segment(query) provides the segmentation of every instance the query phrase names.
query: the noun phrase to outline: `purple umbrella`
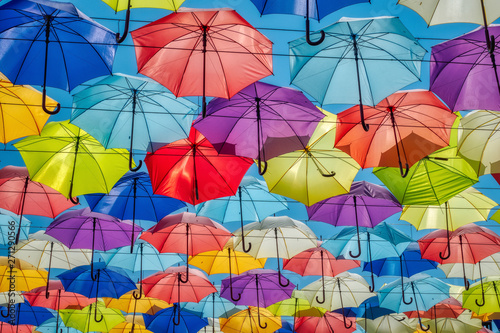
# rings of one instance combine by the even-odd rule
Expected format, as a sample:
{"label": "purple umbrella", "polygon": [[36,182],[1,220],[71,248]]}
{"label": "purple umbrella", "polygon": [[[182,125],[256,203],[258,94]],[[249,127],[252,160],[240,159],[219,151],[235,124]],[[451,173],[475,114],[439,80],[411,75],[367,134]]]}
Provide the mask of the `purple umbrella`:
{"label": "purple umbrella", "polygon": [[55,238],[71,249],[92,249],[92,254],[91,269],[93,273],[93,258],[95,249],[105,251],[127,245],[134,241],[132,234],[132,229],[142,231],[142,228],[134,224],[128,220],[123,220],[104,214],[93,212],[88,208],[76,210],[63,214],[54,220],[47,228],[45,233]]}
{"label": "purple umbrella", "polygon": [[358,246],[359,252],[357,255],[349,254],[355,259],[361,255],[361,250],[359,234],[359,226],[372,228],[388,217],[402,211],[402,206],[390,191],[381,186],[364,181],[360,181],[352,183],[349,193],[332,197],[319,202],[307,208],[307,212],[310,220],[325,222],[337,226],[356,226],[358,237]]}
{"label": "purple umbrella", "polygon": [[[496,63],[496,58],[500,59],[500,53],[495,47],[496,43],[486,43],[485,38],[485,28],[483,27],[432,47],[430,74],[430,90],[440,97],[453,111],[476,109],[500,110],[500,83]],[[489,25],[489,32],[500,35],[500,25]]]}
{"label": "purple umbrella", "polygon": [[[266,160],[295,150],[303,149],[307,146],[308,142],[318,123],[325,115],[309,100],[298,90],[267,84],[259,81],[245,88],[229,99],[215,98],[208,105],[206,118],[198,117],[193,126],[205,136],[219,153],[224,153],[258,159],[259,173],[263,174],[266,169]],[[260,166],[264,160],[264,169]]]}

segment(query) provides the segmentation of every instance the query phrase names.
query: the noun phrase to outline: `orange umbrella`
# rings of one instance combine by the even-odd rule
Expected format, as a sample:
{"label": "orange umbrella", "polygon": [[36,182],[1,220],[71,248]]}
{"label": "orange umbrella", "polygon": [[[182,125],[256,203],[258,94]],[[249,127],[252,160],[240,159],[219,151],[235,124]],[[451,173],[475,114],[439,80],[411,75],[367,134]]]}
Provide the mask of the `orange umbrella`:
{"label": "orange umbrella", "polygon": [[[363,128],[359,115],[359,105],[353,107],[338,114],[338,120],[335,147],[347,153],[364,168],[377,167],[400,167],[401,175],[405,176],[412,165],[429,154],[449,144],[451,128],[456,117],[431,91],[413,90],[394,93],[373,107],[364,107],[366,123],[370,129],[366,132]],[[405,164],[406,171],[402,170]]]}

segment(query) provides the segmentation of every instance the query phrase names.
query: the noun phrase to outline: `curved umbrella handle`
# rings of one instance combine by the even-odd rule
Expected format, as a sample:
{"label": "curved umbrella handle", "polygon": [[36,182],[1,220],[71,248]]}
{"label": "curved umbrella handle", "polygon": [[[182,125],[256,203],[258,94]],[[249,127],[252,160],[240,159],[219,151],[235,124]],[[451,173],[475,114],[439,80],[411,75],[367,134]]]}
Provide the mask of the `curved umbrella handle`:
{"label": "curved umbrella handle", "polygon": [[[448,234],[447,241],[447,245],[448,253],[445,257],[442,252],[439,253],[439,257],[443,260],[445,260],[449,258],[450,258],[451,254],[450,242],[450,238]],[[445,250],[446,252],[446,249]]]}
{"label": "curved umbrella handle", "polygon": [[46,106],[46,89],[47,88],[43,87],[42,98],[42,103],[41,105],[44,112],[50,115],[54,115],[60,112],[61,106],[58,102],[56,108],[52,111],[48,110]]}
{"label": "curved umbrella handle", "polygon": [[230,296],[232,300],[232,301],[236,302],[240,300],[241,298],[241,293],[238,293],[238,295],[236,299],[233,295],[233,291],[232,284],[230,284]]}
{"label": "curved umbrella handle", "polygon": [[[229,282],[230,290],[230,295],[231,299],[235,302],[239,301],[241,298],[241,293],[238,293],[238,295],[236,299],[233,295],[232,270],[231,267],[231,249],[232,248],[228,247],[229,269],[229,278],[230,284]],[[215,297],[215,294],[213,294],[213,297]],[[214,301],[215,303],[215,300]]]}
{"label": "curved umbrella handle", "polygon": [[[345,315],[343,315],[343,320],[344,326],[346,329],[350,329],[353,325],[353,323],[350,319],[349,322],[350,323],[348,327]],[[342,312],[344,311],[342,307]]]}
{"label": "curved umbrella handle", "polygon": [[307,17],[306,20],[306,40],[308,44],[312,46],[316,46],[320,44],[324,41],[325,37],[325,32],[322,30],[319,31],[321,35],[318,41],[312,41],[310,38],[310,24],[309,17]]}
{"label": "curved umbrella handle", "polygon": [[400,322],[404,321],[405,319],[405,317],[400,318],[393,316],[394,319]]}
{"label": "curved umbrella handle", "polygon": [[364,117],[364,109],[363,105],[360,100],[359,108],[360,106],[360,112],[361,124],[365,132],[368,132],[369,130],[369,124],[366,124]]}
{"label": "curved umbrella handle", "polygon": [[354,258],[356,258],[360,257],[362,252],[361,249],[361,243],[359,235],[359,231],[358,233],[358,237],[357,241],[358,245],[358,252],[355,256],[352,252],[353,251],[349,251],[349,255]]}
{"label": "curved umbrella handle", "polygon": [[189,265],[186,265],[187,269],[186,270],[186,276],[185,280],[183,279],[181,274],[179,272],[178,277],[178,278],[180,282],[184,283],[184,284],[189,282]]}
{"label": "curved umbrella handle", "polygon": [[242,234],[242,248],[245,253],[251,252],[250,251],[252,247],[252,245],[249,241],[247,244],[248,244],[248,248],[245,248],[245,243],[243,233]]}
{"label": "curved umbrella handle", "polygon": [[323,286],[322,291],[322,297],[323,297],[322,301],[320,301],[318,296],[316,296],[316,302],[320,304],[321,304],[325,303],[326,299],[326,293],[324,288],[324,284]]}
{"label": "curved umbrella handle", "polygon": [[141,282],[139,291],[138,295],[140,296],[137,296],[137,292],[134,290],[132,294],[134,299],[138,300],[142,298],[143,293],[142,288],[142,284]]}
{"label": "curved umbrella handle", "polygon": [[476,298],[475,302],[476,304],[476,305],[480,307],[484,306],[485,304],[485,295],[483,286],[483,282],[481,279],[481,288],[482,296],[482,300],[481,305]]}
{"label": "curved umbrella handle", "polygon": [[125,25],[123,35],[120,36],[120,33],[116,33],[116,42],[120,44],[121,43],[125,40],[128,34],[129,29],[130,15],[130,0],[129,0],[126,14]]}
{"label": "curved umbrella handle", "polygon": [[[374,292],[375,287],[374,276],[373,270],[371,270],[371,285],[369,286],[369,290],[370,292]],[[372,267],[372,264],[371,265]]]}
{"label": "curved umbrella handle", "polygon": [[316,296],[316,300],[319,304],[323,304],[325,302],[326,298],[325,286],[324,281],[324,270],[323,257],[324,259],[323,251],[320,251],[321,259],[321,265],[322,283],[322,293],[323,299],[321,302],[318,297],[319,296]]}
{"label": "curved umbrella handle", "polygon": [[129,154],[129,170],[132,172],[137,172],[142,166],[142,160],[139,160],[139,164],[134,168],[133,166],[132,151],[130,151]]}
{"label": "curved umbrella handle", "polygon": [[429,331],[430,327],[430,325],[428,325],[424,326],[421,321],[420,319],[419,323],[420,329],[423,331]]}
{"label": "curved umbrella handle", "polygon": [[266,329],[268,325],[266,324],[268,323],[264,323],[264,325],[261,324],[261,320],[260,315],[259,307],[257,308],[258,316],[258,324],[260,328],[265,329]]}
{"label": "curved umbrella handle", "polygon": [[7,318],[10,317],[9,313],[9,309],[7,306],[6,315],[4,314],[4,310],[0,310],[0,314],[3,318]]}
{"label": "curved umbrella handle", "polygon": [[173,312],[174,312],[173,319],[173,323],[176,327],[177,326],[180,324],[180,308],[178,309],[177,310],[178,304],[177,302],[174,306]]}
{"label": "curved umbrella handle", "polygon": [[281,279],[282,275],[279,271],[278,275],[278,279],[279,285],[283,287],[287,287],[290,283],[289,278],[288,280],[285,276],[286,284],[283,284]]}
{"label": "curved umbrella handle", "polygon": [[399,165],[401,177],[404,178],[408,175],[409,171],[409,167],[408,163],[405,162],[405,170],[403,170],[402,163],[403,162],[399,161]]}
{"label": "curved umbrella handle", "polygon": [[470,286],[470,282],[466,279],[468,278],[464,278],[464,284],[465,290],[469,290]]}
{"label": "curved umbrella handle", "polygon": [[[266,173],[268,166],[268,165],[267,161],[261,161],[261,158],[259,153],[258,162],[258,171],[259,175],[264,175]],[[262,163],[264,164],[264,168],[262,170]]]}
{"label": "curved umbrella handle", "polygon": [[80,202],[78,197],[73,198],[72,192],[73,188],[73,182],[70,183],[69,194],[69,198],[72,203],[76,205]]}
{"label": "curved umbrella handle", "polygon": [[408,301],[406,301],[405,296],[404,287],[402,284],[402,299],[404,304],[408,305],[412,303],[413,301],[413,297],[410,296],[410,300]]}
{"label": "curved umbrella handle", "polygon": [[103,316],[101,313],[100,316],[101,316],[99,320],[98,318],[97,315],[97,304],[95,305],[94,318],[95,322],[100,323],[98,322],[102,322],[103,318]]}

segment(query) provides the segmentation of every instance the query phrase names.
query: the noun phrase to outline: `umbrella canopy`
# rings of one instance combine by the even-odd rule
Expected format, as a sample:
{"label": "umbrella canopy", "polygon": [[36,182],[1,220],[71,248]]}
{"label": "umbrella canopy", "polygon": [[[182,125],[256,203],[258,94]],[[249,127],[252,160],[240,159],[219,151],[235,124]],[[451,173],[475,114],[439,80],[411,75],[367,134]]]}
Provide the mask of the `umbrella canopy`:
{"label": "umbrella canopy", "polygon": [[318,307],[312,307],[308,300],[304,299],[302,293],[298,290],[294,290],[291,298],[280,301],[267,307],[270,312],[277,316],[302,317],[315,317],[313,316],[322,317],[328,310]]}
{"label": "umbrella canopy", "polygon": [[418,313],[415,311],[409,311],[404,313],[410,318],[416,318],[419,316],[426,319],[447,318],[458,318],[465,310],[460,302],[454,298],[451,297],[436,304],[426,311],[421,311]]}
{"label": "umbrella canopy", "polygon": [[39,269],[21,259],[14,258],[14,263],[12,263],[12,259],[5,257],[0,257],[0,292],[10,291],[28,291],[41,286],[45,286],[47,282],[47,272],[43,269]]}
{"label": "umbrella canopy", "polygon": [[13,292],[0,292],[0,306],[7,306],[8,308],[9,303],[13,304],[22,303],[26,300],[23,293],[19,291],[15,291]]}
{"label": "umbrella canopy", "polygon": [[153,315],[161,310],[165,308],[171,307],[172,305],[162,300],[151,297],[147,297],[141,294],[137,298],[137,290],[131,290],[119,297],[121,298],[103,297],[102,299],[107,307],[110,308],[118,309],[126,313],[145,313]]}
{"label": "umbrella canopy", "polygon": [[274,315],[266,309],[250,306],[248,309],[238,312],[227,318],[219,318],[221,332],[228,333],[251,332],[261,333],[273,332],[282,327],[281,318]]}
{"label": "umbrella canopy", "polygon": [[357,324],[363,328],[366,332],[375,333],[395,332],[402,333],[411,333],[415,332],[415,320],[409,320],[407,316],[403,314],[388,314],[372,319],[361,318],[357,320]]}
{"label": "umbrella canopy", "polygon": [[[290,58],[291,82],[309,94],[321,104],[364,104],[375,105],[392,93],[418,80],[420,76],[420,66],[426,51],[409,32],[397,17],[377,17],[368,19],[344,18],[324,29],[326,37],[322,45],[317,47],[309,45],[305,37],[290,42]],[[319,38],[320,32],[316,32],[310,35],[315,39]],[[369,129],[363,121],[365,130]],[[361,114],[362,122],[365,117]],[[360,122],[358,117],[355,122]]]}
{"label": "umbrella canopy", "polygon": [[134,42],[139,73],[149,76],[166,87],[177,96],[203,95],[204,115],[206,105],[205,96],[229,98],[248,85],[260,79],[272,74],[272,43],[239,15],[236,11],[227,9],[203,10],[186,9],[178,11],[138,29],[131,33]]}
{"label": "umbrella canopy", "polygon": [[0,329],[2,332],[9,333],[33,333],[35,327],[32,325],[12,325],[8,323],[4,322],[0,322]]}
{"label": "umbrella canopy", "polygon": [[52,122],[46,125],[39,136],[30,136],[16,143],[15,147],[19,150],[33,181],[37,181],[49,186],[62,193],[68,198],[77,202],[71,197],[88,193],[108,193],[112,187],[127,170],[128,152],[123,149],[106,149],[86,132],[66,121]]}
{"label": "umbrella canopy", "polygon": [[181,304],[181,309],[186,310],[197,315],[202,318],[205,317],[212,318],[227,317],[228,313],[235,311],[235,305],[228,300],[222,297],[219,292],[215,292],[203,298],[199,303],[190,302]]}
{"label": "umbrella canopy", "polygon": [[[81,310],[69,309],[60,310],[60,315],[66,327],[72,327],[82,332],[91,332],[95,331],[100,332],[109,332],[112,328],[125,320],[125,319],[120,310],[108,308],[105,307],[104,303],[99,301],[88,306]],[[93,310],[95,314],[92,314]]]}
{"label": "umbrella canopy", "polygon": [[475,313],[480,315],[482,314],[494,312],[500,312],[499,291],[500,293],[500,281],[498,276],[489,276],[491,277],[486,277],[480,281],[475,283],[470,286],[470,289],[463,291],[463,307],[471,310]]}
{"label": "umbrella canopy", "polygon": [[465,313],[456,318],[448,318],[426,319],[423,320],[423,324],[429,326],[432,332],[449,333],[459,332],[468,333],[474,333],[479,332],[483,328],[482,321],[476,318],[471,318],[469,314]]}
{"label": "umbrella canopy", "polygon": [[253,163],[251,159],[227,154],[219,154],[205,137],[192,127],[188,138],[174,142],[164,146],[153,153],[148,153],[145,160],[151,179],[154,193],[168,196],[194,204],[198,204],[205,201],[235,194],[244,174]]}
{"label": "umbrella canopy", "polygon": [[[2,19],[0,23],[0,37],[3,42],[0,48],[0,61],[3,65],[2,72],[15,84],[30,84],[43,86],[43,93],[42,106],[46,112],[55,113],[59,111],[60,106],[52,112],[46,108],[46,86],[63,89],[69,91],[78,85],[88,80],[102,75],[111,74],[111,69],[117,45],[114,33],[78,10],[73,4],[46,0],[16,0],[3,4],[0,8]],[[14,35],[17,43],[11,43],[10,39]]]}
{"label": "umbrella canopy", "polygon": [[[37,326],[41,325],[46,321],[54,317],[50,311],[43,307],[31,306],[29,302],[25,302],[21,303],[18,303],[13,306],[15,310],[15,317],[13,318],[10,316],[5,317],[0,315],[0,321],[8,322],[13,325],[32,325]],[[9,308],[4,307],[0,307],[0,312],[3,314],[4,311],[8,312]]]}
{"label": "umbrella canopy", "polygon": [[258,159],[261,174],[265,172],[265,165],[262,169],[260,162],[300,149],[306,146],[318,123],[325,115],[310,101],[300,91],[285,87],[281,87],[260,82],[256,82],[241,90],[229,100],[224,98],[216,98],[209,103],[206,118],[199,117],[193,126],[203,134],[214,146],[218,152]]}
{"label": "umbrella canopy", "polygon": [[423,90],[412,90],[394,93],[373,107],[364,107],[366,125],[374,127],[372,131],[366,132],[359,120],[359,106],[355,106],[338,114],[339,125],[336,134],[335,147],[347,153],[359,163],[362,168],[379,167],[399,167],[403,178],[410,167],[424,157],[449,144],[451,128],[456,117],[432,92]]}
{"label": "umbrella canopy", "polygon": [[[0,110],[0,142],[6,143],[19,138],[30,135],[39,135],[43,126],[49,118],[48,114],[44,112],[42,108],[39,104],[41,97],[39,92],[30,86],[14,85],[0,74],[0,103],[2,107]],[[47,97],[46,103],[46,107],[50,112],[55,109],[57,102],[52,99]]]}
{"label": "umbrella canopy", "polygon": [[[97,140],[106,148],[126,148],[132,153],[133,148],[144,151],[151,150],[151,143],[168,143],[188,137],[191,125],[197,105],[183,98],[177,98],[164,87],[152,80],[120,74],[113,74],[74,95],[71,122],[84,130]],[[136,171],[142,166],[141,162],[136,168],[129,167],[132,171]],[[96,126],[96,119],[99,119],[100,126]],[[132,155],[128,161],[132,161]]]}
{"label": "umbrella canopy", "polygon": [[23,293],[23,295],[29,303],[33,306],[43,307],[52,309],[58,311],[61,309],[71,308],[76,309],[82,309],[97,300],[94,298],[89,298],[77,293],[65,290],[63,284],[59,281],[51,281],[48,295],[47,293],[47,288],[43,287],[39,287],[27,292]]}
{"label": "umbrella canopy", "polygon": [[28,219],[24,218],[21,219],[21,217],[6,210],[0,208],[0,244],[7,245],[11,242],[15,241],[16,236],[11,233],[9,234],[11,226],[12,225],[14,226],[15,230],[19,230],[19,226],[20,228],[19,239],[22,240],[28,239],[31,222]]}
{"label": "umbrella canopy", "polygon": [[313,332],[322,333],[339,332],[344,333],[353,332],[356,328],[356,323],[351,320],[352,324],[349,328],[345,328],[343,324],[345,320],[342,315],[334,312],[326,312],[324,317],[302,317],[298,318],[295,324],[295,331],[298,333],[306,333]]}
{"label": "umbrella canopy", "polygon": [[447,277],[463,277],[464,275],[468,278],[472,280],[476,280],[481,279],[488,276],[500,276],[500,253],[496,253],[482,259],[475,264],[471,263],[451,263],[441,264],[437,267],[442,270]]}
{"label": "umbrella canopy", "polygon": [[180,310],[178,304],[174,304],[174,306],[160,311],[154,315],[143,314],[145,324],[148,330],[155,332],[176,333],[185,333],[196,332],[208,324],[207,319],[198,317],[198,316],[188,311]]}
{"label": "umbrella canopy", "polygon": [[336,115],[323,111],[326,116],[321,120],[306,146],[299,150],[271,159],[267,162],[268,169],[263,176],[271,192],[281,194],[301,202],[308,206],[330,197],[348,193],[353,180],[359,170],[359,165],[347,154],[334,147],[337,120]]}

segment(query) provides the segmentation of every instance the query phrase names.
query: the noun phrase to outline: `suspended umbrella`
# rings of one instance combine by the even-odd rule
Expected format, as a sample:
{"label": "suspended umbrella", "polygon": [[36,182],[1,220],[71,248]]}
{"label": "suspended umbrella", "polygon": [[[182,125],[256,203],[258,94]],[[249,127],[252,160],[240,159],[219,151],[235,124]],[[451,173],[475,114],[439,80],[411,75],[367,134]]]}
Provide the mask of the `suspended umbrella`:
{"label": "suspended umbrella", "polygon": [[133,296],[137,296],[137,290],[131,290],[121,296],[120,298],[104,297],[102,299],[107,307],[110,308],[118,309],[126,313],[145,313],[153,315],[161,310],[165,308],[171,307],[172,305],[162,300],[151,297],[146,297],[143,295],[139,298]]}
{"label": "suspended umbrella", "polygon": [[182,303],[180,308],[197,315],[201,318],[213,318],[226,317],[228,313],[234,311],[244,309],[241,307],[237,308],[232,302],[222,297],[219,292],[215,292],[205,297],[197,303],[192,302]]}
{"label": "suspended umbrella", "polygon": [[424,324],[428,324],[431,328],[432,332],[449,333],[459,332],[468,333],[475,333],[479,331],[482,327],[482,322],[480,319],[472,318],[471,319],[470,314],[465,313],[456,318],[447,318],[425,319],[423,321]]}
{"label": "suspended umbrella", "polygon": [[[60,110],[60,104],[53,112],[47,108],[46,93],[46,86],[62,89],[69,91],[78,85],[88,80],[102,75],[111,74],[111,69],[117,46],[114,33],[82,13],[72,3],[62,3],[45,0],[16,0],[3,4],[0,9],[2,19],[0,23],[0,37],[1,41],[0,61],[3,65],[2,72],[15,84],[28,84],[39,85],[43,87],[42,107],[46,113],[55,114]],[[16,37],[16,43],[11,42],[12,37]]]}
{"label": "suspended umbrella", "polygon": [[12,224],[14,226],[15,230],[19,230],[19,227],[21,227],[20,236],[19,235],[20,240],[28,239],[31,222],[25,218],[21,219],[21,216],[12,213],[4,209],[0,209],[0,244],[4,245],[8,245],[10,241],[15,242],[15,235],[9,234],[10,231],[9,228]]}
{"label": "suspended umbrella", "polygon": [[299,150],[276,157],[267,161],[268,170],[263,175],[268,187],[271,192],[283,195],[301,202],[308,206],[330,197],[347,193],[359,169],[359,165],[347,154],[334,147],[337,118],[336,115],[323,111],[326,116],[319,123],[307,144]]}
{"label": "suspended umbrella", "polygon": [[267,307],[268,310],[276,316],[283,316],[294,317],[294,324],[295,322],[295,318],[300,317],[322,317],[327,311],[326,309],[319,307],[312,307],[308,300],[304,299],[302,294],[300,290],[294,290],[291,298],[280,301]]}
{"label": "suspended umbrella", "polygon": [[67,291],[64,288],[63,284],[59,281],[51,281],[48,297],[47,296],[45,287],[39,287],[27,292],[23,293],[23,295],[29,303],[33,306],[48,308],[58,311],[61,309],[73,308],[74,309],[82,309],[97,300],[94,298],[88,298],[78,293]]}
{"label": "suspended umbrella", "polygon": [[34,327],[33,325],[12,325],[8,323],[4,322],[0,322],[0,329],[2,332],[9,333],[33,333]]}
{"label": "suspended umbrella", "polygon": [[53,237],[71,249],[92,249],[92,256],[90,264],[91,270],[93,270],[94,260],[93,260],[95,249],[104,251],[127,245],[134,241],[132,234],[132,229],[143,230],[139,226],[135,226],[131,221],[126,220],[122,221],[109,215],[92,212],[87,208],[76,210],[63,214],[54,220],[46,229],[45,234]]}
{"label": "suspended umbrella", "polygon": [[12,292],[0,292],[0,306],[8,306],[10,302],[11,303],[15,304],[19,303],[23,303],[25,300],[24,295],[19,291],[14,291]]}
{"label": "suspended umbrella", "polygon": [[[58,311],[66,327],[72,327],[82,332],[91,332],[95,331],[100,332],[109,332],[112,328],[125,320],[125,319],[120,310],[108,308],[105,307],[103,302],[99,301],[88,306],[81,310],[71,309],[66,309]],[[102,320],[97,320],[97,315],[99,315]]]}
{"label": "suspended umbrella", "polygon": [[448,235],[445,230],[436,230],[419,239],[419,246],[422,254],[422,258],[433,260],[441,264],[454,263],[461,263],[464,275],[464,284],[467,290],[469,285],[465,272],[465,263],[476,263],[484,258],[500,251],[500,237],[489,229],[472,224],[467,224],[455,230]]}
{"label": "suspended umbrella", "polygon": [[307,144],[318,124],[325,116],[320,110],[299,91],[294,89],[272,85],[261,82],[256,82],[243,89],[229,99],[217,98],[208,103],[207,117],[198,117],[193,126],[205,136],[219,153],[232,154],[256,159],[260,175],[265,174],[267,167],[267,160],[293,151],[302,149]]}
{"label": "suspended umbrella", "polygon": [[[40,92],[29,86],[18,85],[14,85],[0,73],[0,104],[3,106],[0,110],[0,142],[6,143],[19,138],[30,135],[36,135],[40,134],[42,128],[50,116],[43,111],[42,107],[39,106]],[[46,108],[51,112],[56,108],[57,102],[47,96],[46,101]]]}
{"label": "suspended umbrella", "polygon": [[145,329],[147,328],[143,325],[139,325],[134,323],[124,322],[123,322],[113,327],[108,333],[131,333],[129,332],[136,333],[153,333],[152,331]]}
{"label": "suspended umbrella", "polygon": [[463,307],[471,310],[475,313],[480,315],[485,313],[500,312],[500,301],[499,297],[500,287],[500,281],[498,276],[488,276],[473,284],[472,284],[468,290],[463,291]]}
{"label": "suspended umbrella", "polygon": [[162,310],[154,315],[143,315],[147,329],[154,332],[177,333],[182,333],[197,332],[209,323],[206,319],[198,317],[197,315],[185,310],[178,309],[179,305],[174,303],[173,307]]}
{"label": "suspended umbrella", "polygon": [[14,315],[15,316],[11,317],[13,311],[10,311],[10,315],[6,317],[3,314],[4,311],[9,312],[9,309],[5,307],[0,307],[0,313],[2,313],[2,316],[0,316],[0,321],[7,322],[13,325],[30,325],[37,326],[41,325],[46,321],[54,317],[50,311],[43,307],[32,306],[27,302],[21,302],[13,305],[15,309]]}
{"label": "suspended umbrella", "polygon": [[[421,273],[402,281],[397,280],[386,285],[379,289],[378,294],[380,306],[393,310],[398,313],[416,309],[420,326],[423,331],[428,331],[430,327],[423,325],[420,315],[419,310],[426,311],[439,302],[450,297],[450,286],[436,278]],[[404,298],[403,289],[407,295],[409,292],[412,296],[408,300]]]}
{"label": "suspended umbrella", "polygon": [[108,193],[112,187],[128,169],[126,165],[128,158],[128,152],[123,149],[106,149],[86,132],[66,121],[52,122],[45,126],[39,136],[30,136],[13,145],[19,150],[28,170],[31,179],[49,186],[62,193],[74,203],[79,203],[73,196],[89,193]]}
{"label": "suspended umbrella", "polygon": [[266,332],[273,332],[282,327],[281,322],[281,318],[275,316],[267,310],[260,307],[249,306],[248,308],[234,314],[228,318],[219,318],[221,332],[228,333],[251,332],[263,333]]}
{"label": "suspended umbrella", "polygon": [[[401,205],[393,195],[386,189],[381,186],[364,181],[361,181],[352,183],[349,193],[332,197],[319,202],[307,208],[309,219],[328,223],[337,226],[352,226],[354,221],[359,235],[359,226],[372,228],[385,219],[401,211]],[[359,247],[361,249],[360,241],[358,237]]]}
{"label": "suspended umbrella", "polygon": [[272,43],[233,10],[224,9],[214,10],[204,10],[182,9],[131,32],[134,43],[139,73],[146,75],[168,88],[176,97],[195,95],[203,95],[203,118],[206,113],[206,96],[220,97],[229,99],[243,88],[260,79],[272,74]]}
{"label": "suspended umbrella", "polygon": [[[377,17],[369,19],[343,18],[323,30],[327,37],[320,47],[308,45],[305,36],[289,43],[290,55],[291,83],[297,86],[309,94],[321,104],[360,104],[359,111],[363,129],[368,132],[368,125],[364,122],[363,104],[375,105],[392,93],[414,82],[419,80],[421,63],[426,51],[409,32],[397,17]],[[310,35],[317,38],[321,32],[316,32]],[[355,123],[359,123],[358,117]]]}
{"label": "suspended umbrella", "polygon": [[[142,165],[142,159],[137,167],[133,168],[132,151],[136,149],[144,151],[151,150],[153,143],[169,143],[181,139],[187,138],[197,105],[183,98],[177,98],[164,87],[153,80],[121,74],[113,74],[74,95],[71,123],[83,129],[102,144],[106,148],[122,148],[129,149],[129,171],[138,171]],[[100,126],[96,126],[96,119],[99,119]]]}
{"label": "suspended umbrella", "polygon": [[[277,258],[278,264],[278,273],[280,285],[284,287],[288,285],[289,281],[282,283],[281,278],[280,258],[289,259],[295,255],[303,251],[317,246],[317,238],[313,231],[305,224],[286,216],[268,217],[261,221],[247,224],[244,236],[253,239],[253,242],[249,243],[248,253],[255,258]],[[241,229],[234,232],[235,237],[234,242],[234,248],[237,250],[243,250],[243,232]],[[252,243],[255,244],[252,251]]]}
{"label": "suspended umbrella", "polygon": [[296,321],[295,326],[295,331],[298,333],[303,333],[314,332],[321,333],[340,332],[344,333],[353,332],[356,328],[356,324],[354,321],[350,321],[354,324],[349,328],[345,328],[343,324],[346,320],[343,315],[333,312],[326,312],[323,317],[301,317]]}
{"label": "suspended umbrella", "polygon": [[[460,302],[454,298],[451,297],[436,304],[426,311],[419,311],[419,314],[415,311],[409,311],[404,313],[410,318],[416,318],[431,319],[435,320],[434,325],[436,327],[438,318],[458,318],[465,310]],[[433,332],[437,332],[434,329]]]}
{"label": "suspended umbrella", "polygon": [[[161,253],[169,252],[176,253],[184,253],[188,256],[193,256],[203,252],[215,250],[222,250],[232,234],[225,228],[221,225],[205,217],[197,216],[193,213],[184,212],[178,214],[166,216],[155,225],[143,233],[140,238],[146,241],[152,245]],[[189,278],[189,266],[186,266],[186,282]]]}
{"label": "suspended umbrella", "polygon": [[415,325],[414,320],[410,320],[403,314],[388,314],[375,318],[371,319],[361,318],[357,320],[357,324],[365,330],[365,332],[374,333],[399,332],[397,333],[411,333],[415,332]]}
{"label": "suspended umbrella", "polygon": [[53,189],[41,183],[32,180],[25,167],[10,166],[6,166],[0,170],[0,207],[19,215],[19,222],[17,226],[17,230],[15,242],[17,244],[20,238],[21,228],[23,224],[22,219],[24,214],[31,215],[44,216],[54,218],[60,213],[74,205],[60,193]]}
{"label": "suspended umbrella", "polygon": [[21,259],[14,258],[14,262],[7,257],[0,257],[0,292],[24,291],[28,291],[41,286],[45,286],[47,282],[47,272],[43,269],[39,269]]}
{"label": "suspended umbrella", "polygon": [[230,154],[219,154],[205,137],[192,127],[188,138],[168,144],[152,153],[148,153],[145,160],[151,179],[154,193],[169,196],[195,205],[208,200],[235,194],[244,175],[253,162],[248,158],[240,157]]}

